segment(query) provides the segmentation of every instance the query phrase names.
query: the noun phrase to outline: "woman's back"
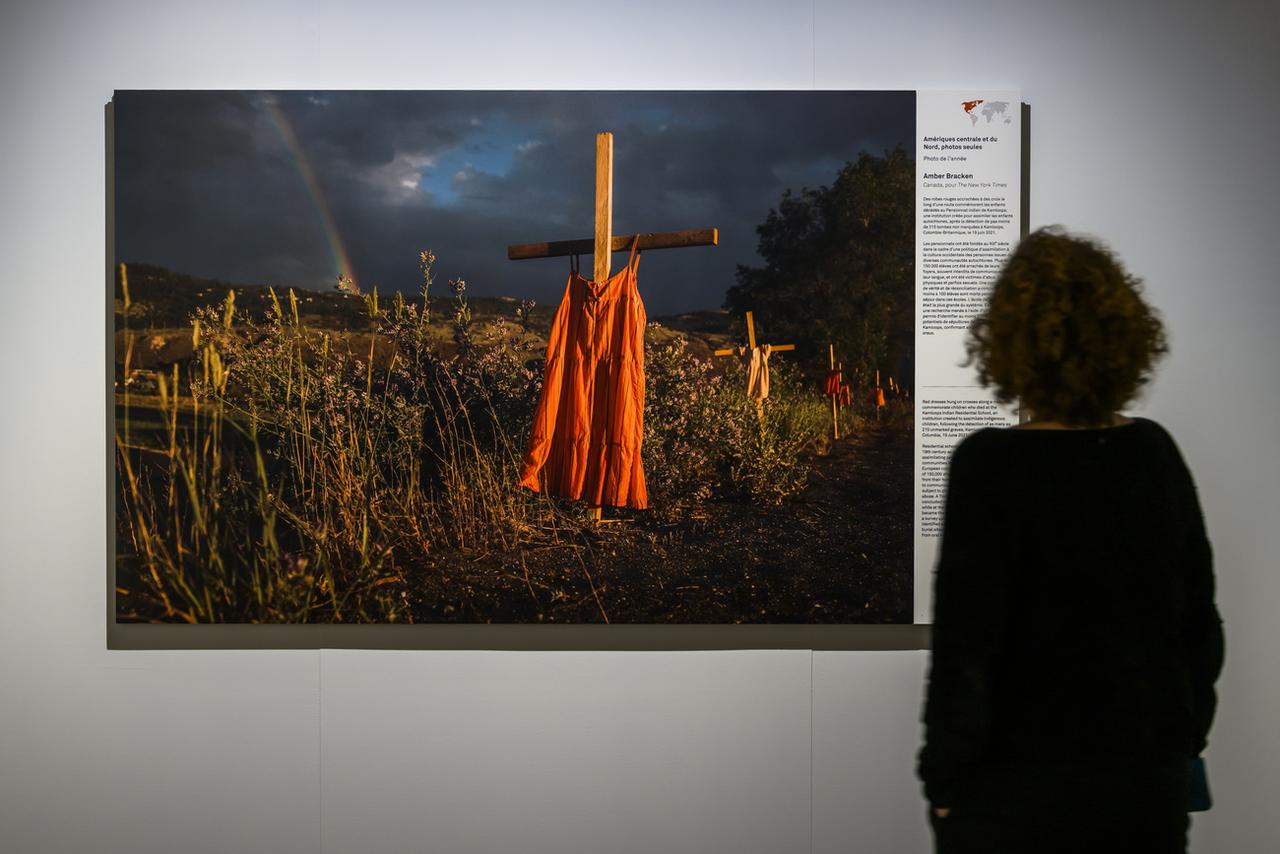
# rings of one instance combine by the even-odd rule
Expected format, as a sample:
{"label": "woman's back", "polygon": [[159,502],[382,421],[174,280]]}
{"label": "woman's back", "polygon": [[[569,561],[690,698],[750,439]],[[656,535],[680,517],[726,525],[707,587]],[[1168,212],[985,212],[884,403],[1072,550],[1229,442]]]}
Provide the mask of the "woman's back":
{"label": "woman's back", "polygon": [[1203,750],[1216,703],[1213,685],[1223,661],[1222,632],[1214,601],[1211,554],[1193,481],[1171,437],[1154,421],[1117,416],[1150,379],[1153,365],[1168,349],[1163,323],[1141,295],[1141,284],[1104,245],[1048,227],[1026,235],[998,273],[984,312],[972,320],[965,346],[981,384],[1001,403],[1014,403],[1052,429],[983,429],[961,441],[952,456],[934,590],[932,649],[925,711],[926,733],[918,767],[935,822],[939,852],[1080,851],[1095,848],[1169,854],[1185,851],[1190,760]]}
{"label": "woman's back", "polygon": [[1150,753],[1186,756],[1196,752],[1187,648],[1188,594],[1203,600],[1210,577],[1210,554],[1192,481],[1171,438],[1157,423],[1140,418],[1118,427],[1077,430],[987,429],[970,438],[965,449],[991,511],[985,529],[970,532],[990,544],[1012,607],[1004,611],[1006,643],[995,667],[991,754],[1012,759],[1042,759]]}
{"label": "woman's back", "polygon": [[[963,440],[953,455],[935,590],[934,640],[925,720],[929,730],[919,769],[932,803],[956,806],[953,827],[969,826],[975,797],[983,801],[978,811],[1003,810],[1043,830],[1055,814],[1066,819],[1062,833],[1087,830],[1087,814],[1101,819],[1103,806],[1122,811],[1141,808],[1136,798],[1162,797],[1157,815],[1177,814],[1184,763],[1201,750],[1213,709],[1212,681],[1221,662],[1209,548],[1194,485],[1174,441],[1158,423],[1140,418],[1118,427],[1062,430],[984,429]],[[1010,833],[1017,820],[992,824]]]}

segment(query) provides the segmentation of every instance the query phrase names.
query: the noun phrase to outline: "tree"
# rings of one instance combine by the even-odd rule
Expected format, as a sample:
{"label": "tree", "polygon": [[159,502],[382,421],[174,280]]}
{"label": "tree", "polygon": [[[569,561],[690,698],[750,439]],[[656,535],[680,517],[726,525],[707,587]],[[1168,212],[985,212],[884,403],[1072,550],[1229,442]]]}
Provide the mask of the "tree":
{"label": "tree", "polygon": [[915,163],[900,146],[878,157],[864,152],[843,167],[830,187],[785,191],[780,202],[757,229],[763,269],[738,265],[736,284],[727,290],[725,308],[741,318],[749,309],[764,320],[769,340],[794,341],[801,353],[825,355],[828,343],[834,343],[847,375],[868,380],[877,369],[896,376],[909,386],[914,366],[914,227]]}

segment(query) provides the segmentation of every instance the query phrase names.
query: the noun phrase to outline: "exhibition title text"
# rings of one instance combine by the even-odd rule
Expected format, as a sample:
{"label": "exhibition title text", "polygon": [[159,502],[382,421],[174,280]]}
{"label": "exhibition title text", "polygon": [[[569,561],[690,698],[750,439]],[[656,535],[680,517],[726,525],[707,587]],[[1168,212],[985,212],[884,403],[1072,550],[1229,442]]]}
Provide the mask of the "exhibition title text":
{"label": "exhibition title text", "polygon": [[923,150],[936,150],[940,151],[953,150],[982,150],[985,143],[998,143],[1000,138],[992,136],[964,136],[958,137],[924,136],[922,146]]}

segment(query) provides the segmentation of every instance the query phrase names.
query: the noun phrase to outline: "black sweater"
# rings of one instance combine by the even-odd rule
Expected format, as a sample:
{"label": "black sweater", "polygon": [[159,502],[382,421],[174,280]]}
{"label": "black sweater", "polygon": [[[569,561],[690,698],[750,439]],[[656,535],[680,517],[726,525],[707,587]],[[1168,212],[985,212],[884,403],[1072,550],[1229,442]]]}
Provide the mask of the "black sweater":
{"label": "black sweater", "polygon": [[1215,603],[1211,553],[1193,480],[1171,436],[1154,421],[1138,418],[1119,427],[1078,430],[982,429],[962,440],[952,455],[935,581],[933,639],[924,713],[925,739],[917,769],[930,803],[946,807],[971,774],[985,764],[1020,764],[1126,756],[1194,756],[1203,750],[1216,701],[1213,685],[1222,666],[1223,636]]}

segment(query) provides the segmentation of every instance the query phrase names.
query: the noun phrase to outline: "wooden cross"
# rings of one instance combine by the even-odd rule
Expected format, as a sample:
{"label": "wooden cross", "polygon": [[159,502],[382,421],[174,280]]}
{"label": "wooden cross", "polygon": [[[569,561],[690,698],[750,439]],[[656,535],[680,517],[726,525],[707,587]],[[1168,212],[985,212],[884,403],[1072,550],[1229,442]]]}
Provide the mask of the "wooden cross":
{"label": "wooden cross", "polygon": [[[837,393],[832,396],[833,430],[833,437],[836,441],[840,438],[839,433],[838,410],[838,399],[840,395],[839,386],[837,386]],[[835,371],[839,370],[842,374],[842,362],[838,370],[834,354],[834,344],[829,344],[830,370]]]}
{"label": "wooden cross", "polygon": [[[747,311],[745,317],[747,325],[749,352],[754,351],[757,345],[752,311]],[[796,348],[794,344],[769,345],[771,352],[792,351]],[[720,356],[733,355],[737,353],[737,348],[723,348],[713,351],[713,356]],[[763,420],[763,400],[757,400],[757,416]]]}
{"label": "wooden cross", "polygon": [[[613,153],[613,135],[609,132],[600,132],[596,137],[595,233],[593,238],[512,245],[507,246],[509,260],[522,260],[594,253],[594,280],[603,282],[610,274],[612,252],[630,250],[637,234],[612,235]],[[713,245],[718,244],[718,229],[713,227],[669,232],[657,232],[639,233],[637,250],[679,248]]]}
{"label": "wooden cross", "polygon": [[[593,277],[596,282],[604,282],[610,275],[612,252],[631,250],[634,242],[636,250],[678,248],[713,245],[718,244],[718,229],[713,227],[669,232],[612,235],[613,167],[613,134],[609,132],[598,132],[595,139],[595,189],[594,234],[593,238],[512,245],[507,246],[508,260],[522,260],[594,253]],[[601,521],[601,507],[592,507],[595,521]]]}
{"label": "wooden cross", "polygon": [[[746,318],[749,349],[753,350],[756,346],[756,338],[753,319],[753,311],[746,311]],[[796,348],[794,344],[781,344],[777,345],[771,345],[771,352],[792,351]],[[733,355],[737,352],[737,348],[723,348],[714,351],[715,356]]]}

